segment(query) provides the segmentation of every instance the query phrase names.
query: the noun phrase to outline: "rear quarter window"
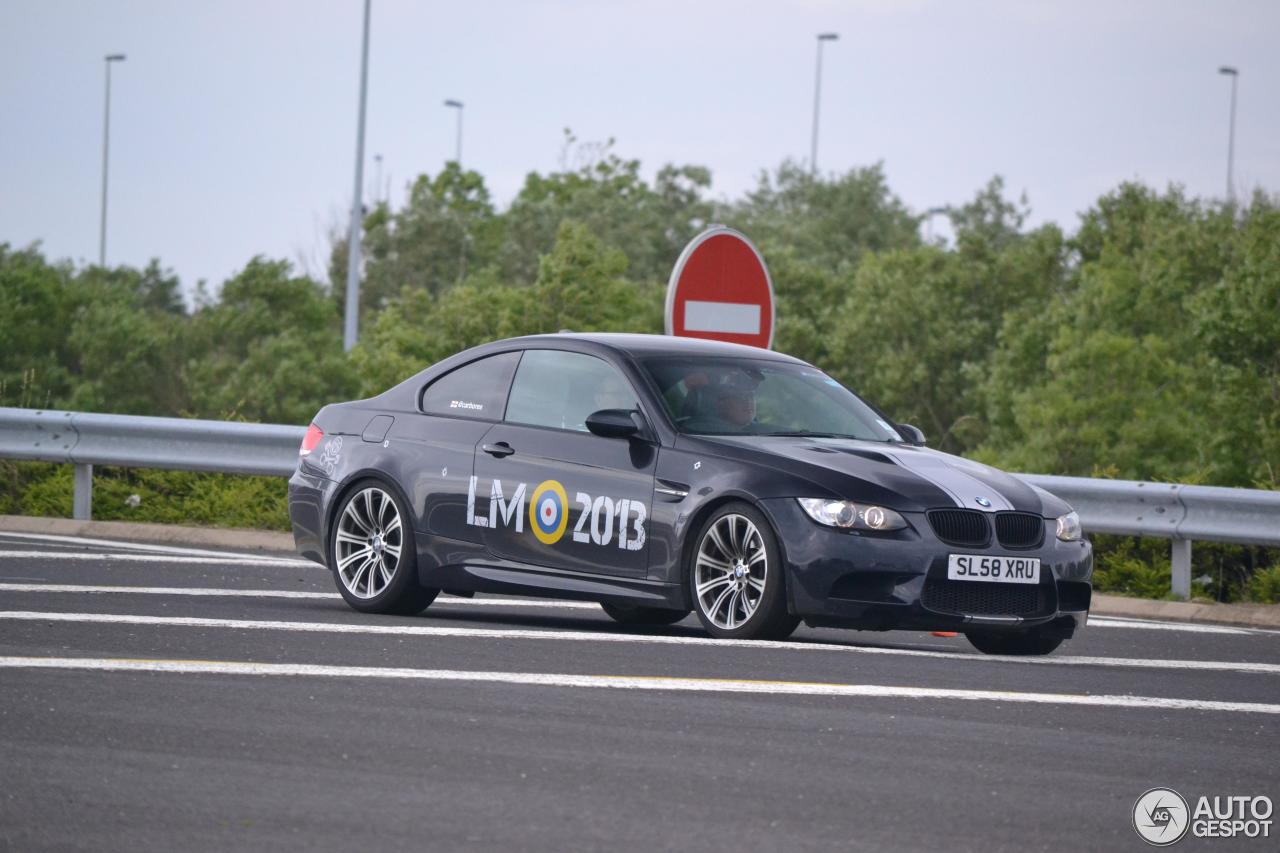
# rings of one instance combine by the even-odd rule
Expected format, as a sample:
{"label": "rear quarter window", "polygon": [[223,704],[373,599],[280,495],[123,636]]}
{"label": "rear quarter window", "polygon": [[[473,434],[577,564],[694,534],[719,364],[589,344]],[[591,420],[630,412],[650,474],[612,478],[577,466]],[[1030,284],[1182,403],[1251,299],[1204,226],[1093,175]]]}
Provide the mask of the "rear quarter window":
{"label": "rear quarter window", "polygon": [[508,352],[480,359],[458,368],[433,381],[422,393],[421,409],[424,413],[487,420],[501,420],[513,374],[520,357],[520,352]]}

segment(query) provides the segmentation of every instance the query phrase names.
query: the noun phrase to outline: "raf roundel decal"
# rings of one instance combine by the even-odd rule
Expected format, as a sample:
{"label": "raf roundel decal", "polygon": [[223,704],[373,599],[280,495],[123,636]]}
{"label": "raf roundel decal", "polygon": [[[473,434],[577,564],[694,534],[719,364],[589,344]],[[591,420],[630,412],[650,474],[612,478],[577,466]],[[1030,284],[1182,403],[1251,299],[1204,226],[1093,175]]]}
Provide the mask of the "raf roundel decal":
{"label": "raf roundel decal", "polygon": [[568,518],[567,507],[568,501],[563,487],[558,481],[548,480],[539,484],[533,492],[529,507],[529,520],[533,532],[541,543],[549,545],[554,544],[564,535]]}

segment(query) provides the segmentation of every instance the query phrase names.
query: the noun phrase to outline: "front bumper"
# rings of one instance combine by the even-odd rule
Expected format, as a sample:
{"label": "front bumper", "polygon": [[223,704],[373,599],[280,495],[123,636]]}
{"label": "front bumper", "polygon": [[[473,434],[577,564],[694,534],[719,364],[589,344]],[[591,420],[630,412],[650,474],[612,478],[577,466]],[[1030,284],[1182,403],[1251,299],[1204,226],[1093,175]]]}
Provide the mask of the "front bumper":
{"label": "front bumper", "polygon": [[[1089,541],[1061,542],[1047,525],[1043,542],[1038,548],[1008,550],[997,545],[980,549],[948,545],[936,537],[923,513],[903,513],[910,527],[888,534],[846,532],[812,522],[793,498],[762,502],[781,540],[787,575],[789,610],[811,625],[867,629],[970,630],[1018,630],[1040,625],[1043,633],[1069,637],[1085,622],[1091,598],[1092,550]],[[948,554],[981,554],[1039,558],[1042,577],[1038,586],[947,580]]]}

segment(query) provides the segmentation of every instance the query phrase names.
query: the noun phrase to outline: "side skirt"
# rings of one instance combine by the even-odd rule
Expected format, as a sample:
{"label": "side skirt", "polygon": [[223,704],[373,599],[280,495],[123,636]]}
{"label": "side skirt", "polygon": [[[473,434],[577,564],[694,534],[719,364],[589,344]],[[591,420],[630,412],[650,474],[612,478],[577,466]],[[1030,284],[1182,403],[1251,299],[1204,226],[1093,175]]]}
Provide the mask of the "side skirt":
{"label": "side skirt", "polygon": [[491,593],[572,600],[603,601],[669,609],[684,609],[682,590],[679,586],[644,580],[583,575],[540,568],[513,568],[470,562],[435,567],[419,571],[419,582],[425,586],[439,588],[455,594]]}

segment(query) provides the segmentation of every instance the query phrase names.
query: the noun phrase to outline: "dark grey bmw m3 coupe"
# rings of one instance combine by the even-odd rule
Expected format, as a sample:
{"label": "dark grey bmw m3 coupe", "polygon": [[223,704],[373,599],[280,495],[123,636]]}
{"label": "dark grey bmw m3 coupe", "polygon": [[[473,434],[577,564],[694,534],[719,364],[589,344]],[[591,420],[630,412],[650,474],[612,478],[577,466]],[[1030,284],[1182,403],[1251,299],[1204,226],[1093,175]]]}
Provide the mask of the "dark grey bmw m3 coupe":
{"label": "dark grey bmw m3 coupe", "polygon": [[740,345],[666,336],[560,333],[499,341],[456,354],[371,399],[326,405],[308,429],[289,489],[290,516],[299,553],[329,567],[345,600],[358,611],[403,614],[421,612],[442,592],[465,595],[487,592],[597,601],[612,618],[628,624],[669,625],[694,612],[709,634],[721,638],[783,638],[803,621],[811,626],[962,631],[979,650],[995,654],[1047,654],[1084,625],[1091,598],[1092,551],[1070,506],[1043,490],[991,467],[927,448],[919,429],[897,423],[820,370],[793,357]]}

